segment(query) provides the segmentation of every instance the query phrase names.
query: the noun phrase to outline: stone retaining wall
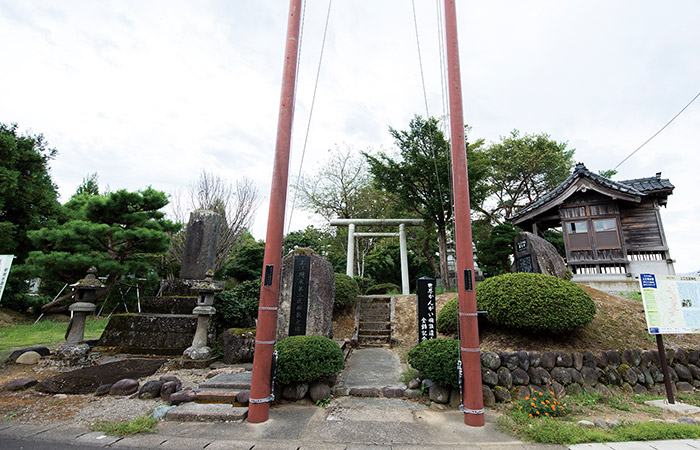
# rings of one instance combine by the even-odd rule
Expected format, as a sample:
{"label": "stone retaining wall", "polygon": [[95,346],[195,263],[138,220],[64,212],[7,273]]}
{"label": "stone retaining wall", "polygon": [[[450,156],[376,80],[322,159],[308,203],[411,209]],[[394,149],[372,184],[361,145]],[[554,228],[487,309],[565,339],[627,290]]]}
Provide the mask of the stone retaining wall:
{"label": "stone retaining wall", "polygon": [[[482,352],[481,357],[483,390],[485,406],[491,406],[498,401],[504,402],[521,399],[535,391],[552,391],[558,397],[583,391],[601,394],[605,396],[622,392],[631,393],[661,395],[666,394],[658,350],[610,350],[597,353],[587,352],[530,352],[522,351],[514,353],[500,352]],[[692,392],[694,388],[700,388],[700,351],[681,349],[675,350],[667,349],[666,354],[673,391]]]}

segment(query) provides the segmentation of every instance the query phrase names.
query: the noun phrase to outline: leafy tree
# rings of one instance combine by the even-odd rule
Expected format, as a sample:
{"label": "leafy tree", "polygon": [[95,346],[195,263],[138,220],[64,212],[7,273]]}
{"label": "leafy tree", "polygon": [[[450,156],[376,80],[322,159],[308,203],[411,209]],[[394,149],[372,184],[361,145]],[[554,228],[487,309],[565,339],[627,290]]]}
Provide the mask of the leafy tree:
{"label": "leafy tree", "polygon": [[49,173],[49,161],[55,157],[57,150],[49,148],[42,135],[20,135],[16,124],[8,125],[0,124],[0,254],[13,254],[18,257],[14,264],[21,264],[33,247],[27,235],[29,231],[53,224],[61,216],[61,207],[57,199],[57,192]]}
{"label": "leafy tree", "polygon": [[97,173],[93,173],[83,178],[81,185],[77,189],[74,197],[80,196],[84,194],[91,195],[99,195],[98,177]]}
{"label": "leafy tree", "polygon": [[491,145],[481,153],[482,161],[488,168],[483,185],[488,188],[488,193],[492,201],[487,202],[488,206],[482,206],[477,209],[493,223],[500,223],[506,218],[511,216],[520,209],[532,203],[564,181],[570,175],[573,164],[574,149],[567,150],[567,142],[560,143],[550,139],[549,135],[543,133],[538,135],[526,134],[521,136],[519,130],[513,130],[509,136],[501,138],[501,142]]}
{"label": "leafy tree", "polygon": [[[438,236],[440,261],[439,272],[446,287],[450,288],[447,261],[447,229],[452,220],[452,196],[450,180],[451,169],[449,144],[439,126],[439,121],[434,118],[424,119],[417,115],[411,120],[408,131],[400,131],[390,127],[389,131],[394,138],[399,151],[398,159],[380,152],[377,157],[365,153],[376,186],[386,192],[396,193],[400,206],[421,216],[425,221],[427,227],[436,227]],[[469,161],[470,197],[473,204],[480,204],[484,199],[479,178],[483,175],[483,167],[480,163],[476,150],[484,143],[480,140],[473,144],[468,144],[466,150]]]}
{"label": "leafy tree", "polygon": [[511,260],[513,253],[513,246],[515,237],[521,230],[509,223],[496,225],[492,230],[488,238],[477,243],[477,257],[479,265],[484,272],[491,276],[510,272]]}
{"label": "leafy tree", "polygon": [[[88,267],[96,266],[100,274],[107,274],[106,289],[102,294],[106,294],[123,275],[145,275],[150,271],[149,257],[154,254],[160,254],[168,251],[170,240],[168,233],[175,233],[181,226],[163,218],[165,213],[158,211],[168,203],[166,195],[149,187],[143,191],[133,192],[121,190],[103,196],[84,193],[76,196],[65,205],[71,219],[55,227],[47,227],[28,233],[35,246],[43,250],[31,252],[27,259],[27,269],[43,279],[73,282],[84,275]],[[70,296],[65,296],[43,308],[50,308]]]}
{"label": "leafy tree", "polygon": [[566,257],[565,247],[563,233],[560,231],[553,229],[546,229],[543,234],[542,237],[555,247],[558,253],[564,258]]}
{"label": "leafy tree", "polygon": [[249,232],[245,232],[242,237],[232,250],[232,255],[226,263],[222,271],[224,275],[235,278],[239,282],[259,279],[261,277],[264,259],[265,242],[261,240],[256,241]]}

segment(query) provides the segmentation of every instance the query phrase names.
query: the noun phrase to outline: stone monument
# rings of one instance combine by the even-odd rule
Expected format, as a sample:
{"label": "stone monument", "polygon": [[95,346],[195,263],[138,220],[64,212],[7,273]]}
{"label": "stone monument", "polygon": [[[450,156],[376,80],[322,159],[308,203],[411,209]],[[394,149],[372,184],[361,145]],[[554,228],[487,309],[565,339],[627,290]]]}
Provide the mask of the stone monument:
{"label": "stone monument", "polygon": [[309,248],[297,248],[284,257],[282,261],[280,294],[279,299],[278,324],[277,339],[281,340],[289,336],[300,335],[317,335],[333,338],[332,317],[335,289],[334,272],[331,264]]}
{"label": "stone monument", "polygon": [[565,261],[559,254],[554,246],[544,239],[529,232],[519,232],[514,241],[515,251],[515,260],[514,267],[516,272],[541,273],[554,276],[561,278],[566,278],[567,274],[567,269]]}
{"label": "stone monument", "polygon": [[76,301],[69,306],[72,316],[65,335],[66,343],[58,347],[55,353],[59,356],[69,358],[86,356],[90,349],[89,345],[84,342],[84,336],[85,324],[87,315],[93,313],[96,309],[97,290],[105,287],[96,276],[97,270],[94,266],[88,269],[86,277],[71,286],[76,292],[75,297]]}
{"label": "stone monument", "polygon": [[186,238],[179,279],[184,280],[202,280],[206,277],[207,271],[214,269],[216,260],[219,234],[223,219],[220,215],[212,211],[204,210],[198,210],[191,213],[187,228]]}
{"label": "stone monument", "polygon": [[417,307],[418,329],[418,341],[419,343],[429,339],[433,339],[437,337],[436,322],[435,288],[436,282],[435,278],[422,277],[417,280]]}

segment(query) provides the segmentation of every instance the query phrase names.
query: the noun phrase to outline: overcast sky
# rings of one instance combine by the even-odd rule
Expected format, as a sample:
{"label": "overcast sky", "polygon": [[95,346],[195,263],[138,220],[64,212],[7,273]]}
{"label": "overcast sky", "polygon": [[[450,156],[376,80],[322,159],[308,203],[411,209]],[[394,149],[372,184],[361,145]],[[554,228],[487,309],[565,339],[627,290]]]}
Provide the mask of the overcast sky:
{"label": "overcast sky", "polygon": [[[203,168],[233,181],[245,175],[254,181],[265,198],[252,231],[257,239],[265,236],[272,156],[274,151],[288,6],[287,0],[223,1],[35,1],[0,0],[0,41],[3,45],[0,73],[0,123],[18,123],[21,130],[42,133],[58,153],[50,168],[65,202],[86,175],[97,171],[101,187],[139,189],[149,185],[172,194],[197,178]],[[494,142],[515,128],[524,133],[546,133],[576,149],[575,158],[594,171],[613,168],[665,124],[700,91],[700,4],[696,1],[459,1],[457,6],[466,123],[472,126],[469,138]],[[392,150],[393,143],[387,127],[406,129],[413,114],[426,115],[410,0],[345,0],[333,2],[325,52],[302,173],[311,174],[336,144],[357,149]],[[659,171],[677,187],[661,215],[678,273],[700,270],[699,194],[700,99],[621,167],[615,180],[651,176]],[[317,0],[306,5],[290,173],[297,176],[307,126],[328,2]],[[436,0],[415,0],[430,115],[443,115]],[[319,223],[307,213],[294,208],[292,230]]]}

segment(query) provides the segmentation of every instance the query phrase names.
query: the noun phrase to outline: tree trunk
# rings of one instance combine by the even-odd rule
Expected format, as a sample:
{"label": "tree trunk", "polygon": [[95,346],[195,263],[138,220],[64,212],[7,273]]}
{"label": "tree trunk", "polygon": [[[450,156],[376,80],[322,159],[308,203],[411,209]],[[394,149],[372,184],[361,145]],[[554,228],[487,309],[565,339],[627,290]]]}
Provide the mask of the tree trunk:
{"label": "tree trunk", "polygon": [[423,242],[423,245],[421,249],[423,254],[426,258],[429,264],[433,271],[433,276],[435,277],[439,276],[440,272],[439,268],[433,256],[430,252],[429,247],[430,238],[426,237]]}
{"label": "tree trunk", "polygon": [[451,285],[449,277],[449,270],[447,256],[447,245],[446,230],[444,226],[438,226],[439,249],[440,267],[440,272],[443,283],[444,289],[449,291],[451,289]]}

